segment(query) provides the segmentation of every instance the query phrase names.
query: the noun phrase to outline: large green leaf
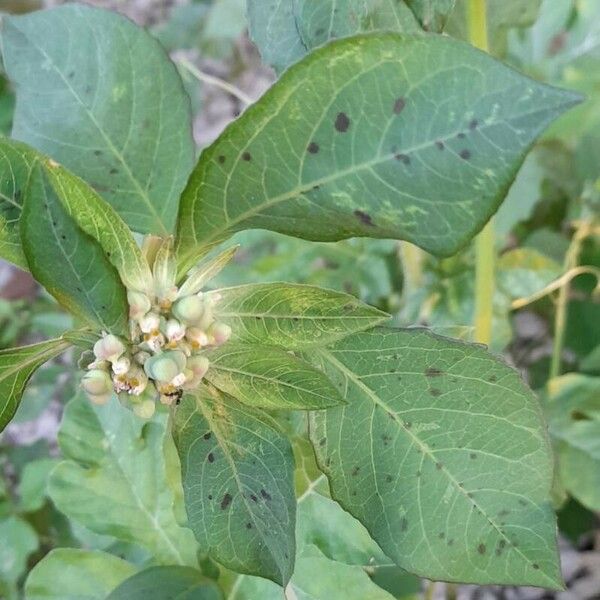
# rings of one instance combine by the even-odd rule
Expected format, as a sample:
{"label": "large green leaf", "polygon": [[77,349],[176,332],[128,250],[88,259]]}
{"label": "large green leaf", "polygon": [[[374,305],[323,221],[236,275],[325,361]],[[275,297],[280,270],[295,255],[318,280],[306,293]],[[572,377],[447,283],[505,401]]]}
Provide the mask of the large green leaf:
{"label": "large green leaf", "polygon": [[[491,52],[497,56],[503,56],[506,52],[508,31],[512,28],[523,28],[532,25],[536,20],[542,0],[485,0],[487,11],[487,33]],[[451,12],[446,29],[448,34],[467,40],[469,39],[469,29],[468,25],[469,13],[469,0],[457,0],[455,9]]]}
{"label": "large green leaf", "polygon": [[38,156],[23,144],[13,142],[5,138],[0,138],[0,256],[24,269],[28,268],[26,259],[21,246],[19,231],[19,220],[21,216],[23,200],[34,164],[38,161]]}
{"label": "large green leaf", "polygon": [[106,202],[86,183],[53,161],[45,161],[45,171],[54,190],[71,218],[76,221],[80,228],[99,242],[108,259],[117,269],[122,280],[129,289],[152,292],[152,276],[147,262],[135,240],[129,228],[113,208]]}
{"label": "large green leaf", "polygon": [[195,255],[198,244],[211,246],[241,229],[256,228],[268,229],[312,240],[332,241],[355,236],[406,239],[435,254],[451,255],[477,233],[498,207],[533,140],[551,120],[580,100],[578,95],[534,82],[468,45],[446,37],[432,35],[402,36],[386,34],[374,36],[360,36],[335,42],[316,51],[292,68],[256,103],[237,120],[203,153],[183,195],[179,221],[179,251],[184,263]]}
{"label": "large green leaf", "polygon": [[26,194],[20,225],[23,248],[32,274],[62,305],[91,326],[118,334],[127,334],[128,307],[125,289],[116,270],[109,261],[99,243],[80,229],[75,221],[69,216],[53,188],[43,167],[39,164],[34,167]]}
{"label": "large green leaf", "polygon": [[549,387],[551,397],[548,406],[550,431],[557,443],[560,482],[570,494],[585,506],[592,510],[600,510],[600,379],[576,374],[570,374],[551,381]]}
{"label": "large green leaf", "polygon": [[385,553],[403,568],[432,580],[535,585],[552,588],[560,588],[555,521],[549,495],[552,477],[552,457],[538,403],[516,372],[478,346],[469,345],[432,335],[424,330],[398,330],[376,329],[341,340],[331,348],[312,352],[312,357],[332,379],[342,385],[349,405],[311,414],[311,436],[320,466],[329,477],[333,498],[364,524]]}
{"label": "large green leaf", "polygon": [[186,396],[176,412],[174,433],[182,464],[183,484],[189,522],[202,548],[217,561],[238,572],[263,576],[285,586],[294,570],[295,540],[294,532],[296,503],[293,486],[293,456],[289,441],[268,416],[225,396],[218,394],[200,393],[196,396]]}
{"label": "large green leaf", "polygon": [[26,385],[28,381],[37,368],[52,358],[60,354],[69,347],[70,343],[60,339],[55,339],[32,345],[15,348],[0,350],[0,432],[4,429],[15,413]]}
{"label": "large green leaf", "polygon": [[426,31],[431,31],[438,32],[443,30],[450,15],[454,8],[456,0],[406,0],[407,5],[411,8]]}
{"label": "large green leaf", "polygon": [[116,586],[135,573],[136,569],[133,565],[113,555],[99,551],[60,548],[53,550],[42,559],[33,569],[28,576],[25,587],[26,600],[105,600],[108,593]]}
{"label": "large green leaf", "polygon": [[90,183],[119,213],[130,226],[137,231],[165,234],[173,230],[179,197],[192,166],[194,157],[189,102],[175,68],[158,42],[142,29],[118,14],[81,5],[72,4],[54,9],[17,17],[6,17],[3,22],[2,49],[6,70],[18,91],[12,136],[28,143],[60,162]]}
{"label": "large green leaf", "polygon": [[298,410],[319,410],[345,403],[339,392],[321,371],[283,349],[275,347],[228,343],[209,354],[210,368],[206,377],[214,386],[245,404],[258,408]]}
{"label": "large green leaf", "polygon": [[187,567],[175,566],[161,566],[143,570],[129,578],[122,583],[107,596],[105,600],[220,600],[222,596],[220,591],[216,584],[202,575],[198,570]]}
{"label": "large green leaf", "polygon": [[307,54],[313,49],[333,39],[367,32],[382,31],[395,31],[401,33],[420,31],[419,25],[411,11],[402,0],[346,0],[342,3],[335,0],[276,0],[270,3],[263,0],[248,0],[247,5],[250,35],[260,51],[263,61],[274,67],[277,71],[281,71]]}
{"label": "large green leaf", "polygon": [[37,533],[27,521],[15,516],[9,516],[8,518],[0,521],[0,538],[3,542],[0,546],[0,592],[3,583],[16,584],[27,568],[28,557],[39,548],[39,541]]}
{"label": "large green leaf", "polygon": [[140,419],[113,398],[106,406],[94,406],[85,398],[77,397],[67,405],[59,434],[59,443],[66,460],[57,466],[50,476],[49,493],[57,508],[70,518],[96,533],[107,535],[138,545],[147,551],[157,563],[196,566],[196,545],[191,531],[178,523],[175,512],[176,491],[172,487],[166,466],[165,447],[172,443],[167,433],[167,419],[165,414],[156,415],[149,423]]}
{"label": "large green leaf", "polygon": [[363,303],[348,294],[311,286],[277,283],[245,285],[222,289],[215,292],[221,297],[215,309],[219,319],[232,327],[232,340],[246,343],[279,345],[287,349],[305,348],[312,345],[325,345],[355,332],[370,328],[390,318],[385,313]]}

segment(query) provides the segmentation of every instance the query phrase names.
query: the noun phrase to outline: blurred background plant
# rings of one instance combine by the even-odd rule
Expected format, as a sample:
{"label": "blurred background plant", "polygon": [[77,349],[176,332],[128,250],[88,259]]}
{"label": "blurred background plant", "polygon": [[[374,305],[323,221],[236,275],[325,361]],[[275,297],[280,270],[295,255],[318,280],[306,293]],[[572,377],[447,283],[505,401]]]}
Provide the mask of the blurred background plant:
{"label": "blurred background plant", "polygon": [[[554,496],[562,537],[563,571],[570,590],[559,598],[600,598],[600,351],[600,43],[600,2],[596,0],[529,0],[505,2],[489,3],[496,29],[490,35],[492,52],[535,78],[586,93],[587,101],[559,121],[530,152],[495,220],[495,279],[491,347],[507,356],[542,398],[557,456],[557,472]],[[444,335],[474,340],[475,262],[474,244],[449,259],[438,260],[405,242],[358,239],[335,243],[312,243],[265,231],[250,231],[234,236],[241,248],[232,266],[220,275],[217,285],[285,280],[313,284],[349,292],[393,314],[398,326],[425,325]],[[99,534],[85,517],[67,518],[68,509],[57,510],[48,494],[47,477],[62,455],[75,460],[67,439],[77,425],[76,414],[66,415],[61,450],[56,441],[65,403],[75,394],[75,356],[67,356],[41,370],[29,388],[14,421],[0,437],[0,598],[20,598],[24,577],[47,552],[63,546],[103,549],[140,563],[147,559],[146,550],[115,537]],[[120,11],[151,30],[170,53],[184,79],[195,115],[194,132],[199,151],[213,140],[221,130],[268,87],[276,75],[262,63],[246,32],[245,0],[97,0],[88,3]],[[421,593],[419,580],[383,563],[362,529],[348,515],[328,504],[326,486],[302,437],[298,436],[296,451],[301,537],[327,556],[345,564],[364,564],[364,571],[395,598],[413,597]],[[51,337],[69,327],[68,316],[23,273],[0,261],[0,348]],[[459,587],[459,597],[553,598],[541,590]],[[341,549],[325,548],[317,530],[331,519],[347,519],[348,538]],[[0,133],[10,135],[14,96],[4,76],[0,75]],[[0,0],[0,11],[23,12],[60,3],[55,0]],[[261,592],[239,577],[231,582],[229,598],[258,598]],[[465,37],[460,18],[465,2],[460,0],[447,28],[450,34]],[[300,415],[289,416],[288,428],[301,433],[306,424]],[[432,597],[446,593],[443,585],[428,585],[425,593]],[[313,565],[329,568],[322,554]],[[508,6],[524,9],[511,12]]]}

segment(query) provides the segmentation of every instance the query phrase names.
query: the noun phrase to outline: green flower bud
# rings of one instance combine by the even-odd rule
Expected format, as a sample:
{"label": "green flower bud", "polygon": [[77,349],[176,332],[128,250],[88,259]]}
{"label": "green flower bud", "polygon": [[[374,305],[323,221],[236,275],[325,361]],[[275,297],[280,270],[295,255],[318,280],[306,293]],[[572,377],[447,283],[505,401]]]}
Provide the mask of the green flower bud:
{"label": "green flower bud", "polygon": [[205,305],[203,300],[195,295],[193,296],[188,296],[180,299],[175,302],[172,309],[173,314],[182,322],[191,325],[196,323],[203,317],[205,310]]}
{"label": "green flower bud", "polygon": [[106,360],[112,362],[116,361],[126,350],[125,346],[119,338],[111,334],[109,334],[96,342],[93,350],[95,355],[98,360],[102,361]]}
{"label": "green flower bud", "polygon": [[211,326],[207,332],[212,345],[222,345],[230,339],[232,332],[231,327],[223,323],[216,322]]}
{"label": "green flower bud", "polygon": [[130,316],[132,319],[139,320],[151,310],[151,302],[147,295],[143,293],[131,290],[127,292],[127,297],[130,309]]}
{"label": "green flower bud", "polygon": [[182,372],[185,367],[186,362],[186,358],[184,353],[177,351],[168,351],[152,357],[145,362],[144,369],[148,377],[163,383],[169,383],[178,375]]}
{"label": "green flower bud", "polygon": [[91,400],[100,404],[105,403],[111,395],[113,391],[113,383],[109,374],[105,371],[94,369],[85,373],[82,379],[82,388]]}

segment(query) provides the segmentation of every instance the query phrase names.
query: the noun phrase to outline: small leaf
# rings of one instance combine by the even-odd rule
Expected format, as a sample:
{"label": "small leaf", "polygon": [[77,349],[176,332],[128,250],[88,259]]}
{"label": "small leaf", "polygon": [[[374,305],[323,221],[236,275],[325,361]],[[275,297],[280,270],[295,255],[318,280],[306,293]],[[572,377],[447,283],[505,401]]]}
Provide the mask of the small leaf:
{"label": "small leaf", "polygon": [[38,536],[33,528],[27,521],[15,516],[9,516],[8,518],[0,521],[0,538],[3,542],[0,546],[0,592],[2,582],[7,582],[11,584],[16,584],[27,568],[28,557],[37,550],[39,546],[39,541]]}
{"label": "small leaf", "polygon": [[550,498],[553,460],[538,402],[516,372],[478,346],[468,345],[419,330],[376,329],[346,338],[327,350],[313,350],[311,356],[333,381],[343,384],[349,406],[311,413],[311,436],[319,464],[329,478],[333,498],[366,526],[374,539],[401,568],[433,580],[561,587],[556,541],[556,526]]}
{"label": "small leaf", "polygon": [[225,130],[218,140],[203,152],[182,197],[179,221],[179,253],[182,264],[201,244],[211,248],[238,230],[262,228],[315,241],[333,241],[357,236],[408,240],[434,254],[450,256],[470,240],[498,208],[531,143],[549,123],[580,100],[580,95],[541,84],[524,76],[468,45],[444,36],[382,34],[342,39],[315,51],[288,70],[268,92]]}
{"label": "small leaf", "polygon": [[311,286],[277,283],[245,285],[222,289],[215,292],[221,296],[215,309],[219,320],[228,324],[232,329],[232,340],[247,343],[278,345],[288,349],[306,348],[312,345],[325,345],[361,330],[368,329],[389,319],[387,314],[363,303],[348,294]]}
{"label": "small leaf", "polygon": [[0,432],[4,429],[15,413],[26,385],[35,370],[49,360],[62,353],[69,347],[70,343],[61,339],[57,339],[23,347],[0,350]]}
{"label": "small leaf", "polygon": [[181,297],[199,292],[203,288],[206,283],[219,274],[224,267],[230,262],[239,247],[235,246],[225,250],[217,255],[203,261],[199,264],[189,273],[187,278],[178,290],[178,297]]}
{"label": "small leaf", "polygon": [[108,593],[116,586],[135,573],[136,569],[133,565],[113,555],[100,551],[84,550],[65,548],[59,548],[50,551],[30,572],[25,585],[26,600],[105,600]]}
{"label": "small leaf", "polygon": [[18,93],[12,135],[47,154],[89,182],[117,211],[134,231],[167,235],[174,227],[180,193],[192,167],[195,153],[191,132],[190,106],[179,75],[160,44],[145,31],[117,13],[75,4],[3,19],[2,52],[7,73]]}
{"label": "small leaf", "polygon": [[36,153],[23,144],[0,137],[0,256],[23,269],[28,270],[27,261],[22,249],[19,233],[19,220],[21,216],[23,201],[33,167],[39,158]]}
{"label": "small leaf", "polygon": [[269,3],[262,0],[248,0],[248,16],[250,36],[260,50],[263,61],[272,66],[279,72],[300,59],[315,48],[333,39],[369,32],[382,31],[394,31],[400,33],[413,33],[421,30],[412,13],[402,0],[346,0],[340,3],[335,0],[279,0]]}
{"label": "small leaf", "polygon": [[259,575],[285,586],[293,571],[295,551],[295,538],[294,534],[296,501],[293,486],[293,454],[288,440],[268,416],[225,396],[210,397],[206,392],[195,396],[187,395],[175,414],[174,434],[182,465],[184,494],[189,522],[203,550],[223,565],[238,572]]}
{"label": "small leaf", "polygon": [[198,570],[187,567],[173,566],[160,566],[150,568],[140,571],[123,582],[107,596],[105,600],[165,600],[170,599],[177,600],[222,600],[222,595],[216,584],[202,575]]}
{"label": "small leaf", "polygon": [[118,334],[127,334],[128,307],[125,289],[116,270],[106,257],[99,243],[80,229],[77,224],[68,214],[52,187],[45,170],[39,165],[34,168],[26,194],[20,225],[23,248],[33,275],[62,305],[91,326]]}
{"label": "small leaf", "polygon": [[50,476],[49,495],[58,509],[72,519],[95,533],[112,536],[145,549],[158,563],[196,565],[196,545],[191,531],[178,523],[175,512],[176,491],[172,489],[165,465],[165,446],[168,442],[167,435],[166,415],[157,415],[150,421],[142,421],[114,398],[105,406],[94,406],[86,399],[77,397],[67,405],[59,434],[59,445],[66,460],[57,466]]}
{"label": "small leaf", "polygon": [[550,432],[556,441],[560,480],[568,492],[582,504],[592,510],[600,510],[600,378],[589,377],[577,374],[570,374],[553,380],[549,383],[550,399],[547,405],[550,424]]}
{"label": "small leaf", "polygon": [[273,347],[227,343],[222,347],[209,353],[210,369],[206,377],[214,386],[245,404],[258,408],[297,410],[319,410],[345,403],[338,391],[322,372],[316,369],[311,365],[281,349]]}
{"label": "small leaf", "polygon": [[99,334],[88,329],[82,329],[80,330],[76,330],[65,332],[62,337],[74,345],[86,349],[92,349],[94,345],[101,337]]}
{"label": "small leaf", "polygon": [[406,0],[406,2],[413,12],[425,30],[433,32],[441,32],[445,26],[449,16],[454,8],[456,0]]}
{"label": "small leaf", "polygon": [[70,217],[75,220],[80,228],[99,242],[109,260],[117,269],[124,284],[130,289],[149,292],[152,279],[149,267],[129,228],[113,208],[106,202],[86,183],[53,161],[46,160],[44,166],[53,188]]}

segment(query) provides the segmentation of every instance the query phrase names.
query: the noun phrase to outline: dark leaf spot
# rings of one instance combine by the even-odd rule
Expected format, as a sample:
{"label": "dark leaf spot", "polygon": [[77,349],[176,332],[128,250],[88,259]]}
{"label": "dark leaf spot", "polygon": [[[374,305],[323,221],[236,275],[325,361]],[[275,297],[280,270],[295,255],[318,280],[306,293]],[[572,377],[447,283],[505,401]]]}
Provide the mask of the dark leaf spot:
{"label": "dark leaf spot", "polygon": [[537,563],[533,563],[532,565],[533,569],[538,570],[539,570],[540,567],[539,566]]}
{"label": "dark leaf spot", "polygon": [[486,548],[485,544],[481,543],[478,547],[477,549],[478,553],[482,555],[486,553]]}
{"label": "dark leaf spot", "polygon": [[460,157],[464,160],[469,160],[471,157],[471,153],[469,150],[465,149],[460,152]]}
{"label": "dark leaf spot", "polygon": [[308,152],[312,154],[316,154],[318,153],[320,149],[319,145],[315,142],[311,142],[308,146],[307,148]]}
{"label": "dark leaf spot", "polygon": [[71,79],[74,77],[75,73],[74,71],[70,71],[68,74],[68,78]]}
{"label": "dark leaf spot", "polygon": [[438,535],[439,539],[443,539],[442,540],[445,538],[445,534],[444,532],[440,532]]}
{"label": "dark leaf spot", "polygon": [[430,367],[425,370],[425,375],[428,377],[436,377],[441,376],[445,373],[443,371],[434,367]]}
{"label": "dark leaf spot", "polygon": [[400,530],[402,531],[406,531],[408,528],[408,522],[406,518],[404,517],[403,517],[400,522]]}
{"label": "dark leaf spot", "polygon": [[519,499],[518,502],[520,505],[525,506],[527,505],[526,501],[522,499]]}
{"label": "dark leaf spot", "polygon": [[338,132],[345,133],[349,128],[350,124],[350,120],[348,116],[344,112],[340,112],[337,116],[334,124],[335,128]]}
{"label": "dark leaf spot", "polygon": [[488,379],[489,382],[494,383],[497,381],[497,377],[495,375],[491,375]]}
{"label": "dark leaf spot", "polygon": [[477,458],[477,454],[475,453],[470,453],[469,457],[471,458],[469,459],[473,459],[473,460]]}
{"label": "dark leaf spot", "polygon": [[461,132],[457,134],[457,138],[462,139],[464,139],[466,136],[467,135],[463,132]]}
{"label": "dark leaf spot", "polygon": [[443,468],[443,464],[439,462],[436,463],[436,468],[437,470],[441,470]]}
{"label": "dark leaf spot", "polygon": [[473,130],[477,129],[477,128],[479,124],[477,119],[474,119],[470,121],[469,125],[469,129]]}
{"label": "dark leaf spot", "polygon": [[242,159],[247,162],[251,161],[252,159],[252,157],[250,153],[246,151],[242,155]]}
{"label": "dark leaf spot", "polygon": [[257,502],[258,499],[256,495],[252,494],[251,493],[250,498],[253,502]]}
{"label": "dark leaf spot", "polygon": [[250,530],[251,528],[252,530],[252,524],[250,523],[246,523],[246,529]]}
{"label": "dark leaf spot", "polygon": [[226,158],[224,155],[219,155],[217,159],[220,164],[223,164],[225,162]]}
{"label": "dark leaf spot", "polygon": [[226,493],[223,497],[223,498],[220,505],[221,509],[222,510],[223,510],[227,509],[229,505],[230,505],[232,500],[232,496],[228,493]]}
{"label": "dark leaf spot", "polygon": [[271,496],[266,490],[262,489],[261,490],[261,495],[265,500],[269,501],[273,498]]}
{"label": "dark leaf spot", "polygon": [[97,149],[98,150],[94,150],[94,155],[99,156],[102,154],[102,151]]}
{"label": "dark leaf spot", "polygon": [[400,114],[405,107],[406,106],[406,102],[404,98],[400,97],[398,98],[397,98],[394,104],[393,111],[396,114]]}
{"label": "dark leaf spot", "polygon": [[393,477],[392,476],[388,474],[386,477],[386,482],[391,483],[393,481]]}
{"label": "dark leaf spot", "polygon": [[397,160],[408,166],[411,163],[410,158],[407,154],[398,153],[393,157]]}
{"label": "dark leaf spot", "polygon": [[111,168],[109,172],[109,173],[113,175],[118,173],[118,169],[116,168]]}
{"label": "dark leaf spot", "polygon": [[209,500],[212,500],[213,498],[212,494],[209,494],[208,497]]}
{"label": "dark leaf spot", "polygon": [[207,457],[209,462],[209,463],[213,463],[215,459],[213,452],[209,453]]}
{"label": "dark leaf spot", "polygon": [[435,143],[439,151],[444,150],[445,146],[443,142],[441,140],[437,140]]}
{"label": "dark leaf spot", "polygon": [[354,214],[363,224],[370,226],[374,225],[372,221],[371,216],[367,213],[360,210],[356,210],[355,209]]}
{"label": "dark leaf spot", "polygon": [[321,446],[324,446],[326,443],[326,438],[322,438],[319,442],[320,447]]}
{"label": "dark leaf spot", "polygon": [[430,395],[434,397],[436,397],[440,396],[442,392],[439,389],[435,388],[430,388],[429,391]]}
{"label": "dark leaf spot", "polygon": [[356,476],[359,472],[360,471],[360,467],[358,466],[354,466],[351,472],[352,477],[353,476]]}
{"label": "dark leaf spot", "polygon": [[204,440],[209,440],[211,437],[211,432],[208,432],[204,434],[203,437]]}

